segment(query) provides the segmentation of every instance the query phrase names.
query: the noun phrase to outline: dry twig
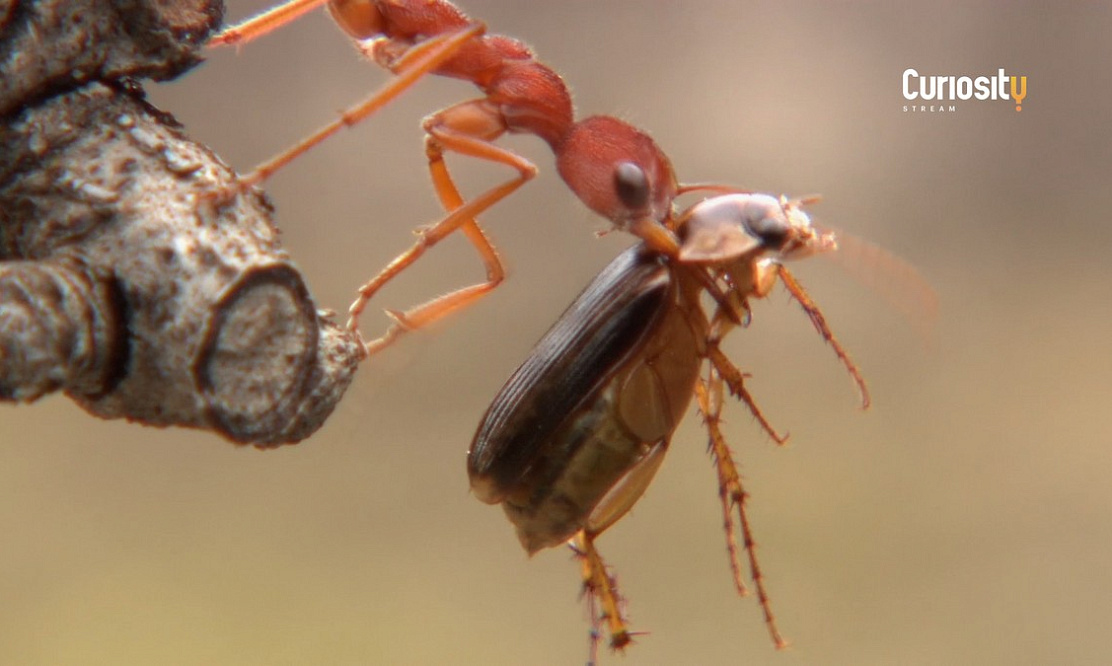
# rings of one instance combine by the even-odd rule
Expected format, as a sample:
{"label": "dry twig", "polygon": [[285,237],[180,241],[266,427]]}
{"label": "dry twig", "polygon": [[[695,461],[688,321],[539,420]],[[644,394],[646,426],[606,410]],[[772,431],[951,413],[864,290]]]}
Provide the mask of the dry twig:
{"label": "dry twig", "polygon": [[215,0],[0,0],[0,399],[25,402],[61,389],[94,415],[161,426],[176,425],[210,429],[234,441],[268,447],[301,440],[320,427],[351,381],[361,350],[354,335],[320,315],[300,275],[278,242],[269,204],[260,192],[237,189],[235,174],[209,150],[190,141],[172,118],[145,103],[133,76],[173,77],[199,61],[198,49],[219,22],[223,4]]}

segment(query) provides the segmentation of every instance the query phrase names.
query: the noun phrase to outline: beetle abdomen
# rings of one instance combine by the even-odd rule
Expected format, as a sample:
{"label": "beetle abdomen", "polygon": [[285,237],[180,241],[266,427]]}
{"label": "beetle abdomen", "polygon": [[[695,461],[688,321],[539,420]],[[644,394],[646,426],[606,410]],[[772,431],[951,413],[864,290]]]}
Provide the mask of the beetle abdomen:
{"label": "beetle abdomen", "polygon": [[570,453],[566,458],[550,466],[549,472],[537,485],[525,485],[508,494],[503,501],[503,508],[515,528],[522,545],[529,553],[564,542],[586,523],[587,517],[610,488],[645,456],[651,446],[631,434],[614,415],[616,387],[612,382],[589,405],[565,422],[565,426],[553,435],[551,443]]}
{"label": "beetle abdomen", "polygon": [[[635,248],[620,255],[573,303],[504,386],[484,417],[469,453],[468,467],[475,496],[488,503],[503,503],[524,547],[531,552],[563,542],[581,528],[602,529],[622,515],[643,491],[649,479],[633,474],[653,451],[661,453],[690,399],[700,360],[689,309],[676,301],[681,297],[674,274],[660,259],[644,255]],[[598,522],[592,514],[606,498]],[[639,481],[622,487],[627,476]]]}

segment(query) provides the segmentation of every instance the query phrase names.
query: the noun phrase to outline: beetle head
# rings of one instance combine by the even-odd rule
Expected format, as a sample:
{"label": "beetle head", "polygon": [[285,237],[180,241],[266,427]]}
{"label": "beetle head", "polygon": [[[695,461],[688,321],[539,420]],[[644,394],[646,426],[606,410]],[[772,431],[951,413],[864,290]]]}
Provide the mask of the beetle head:
{"label": "beetle head", "polygon": [[777,259],[796,259],[838,248],[833,234],[820,233],[813,228],[809,217],[802,209],[803,205],[817,201],[814,197],[795,200],[762,194],[729,194],[706,199],[690,207],[679,217],[680,260],[685,262],[716,263],[731,261],[750,255],[754,258],[765,256]]}

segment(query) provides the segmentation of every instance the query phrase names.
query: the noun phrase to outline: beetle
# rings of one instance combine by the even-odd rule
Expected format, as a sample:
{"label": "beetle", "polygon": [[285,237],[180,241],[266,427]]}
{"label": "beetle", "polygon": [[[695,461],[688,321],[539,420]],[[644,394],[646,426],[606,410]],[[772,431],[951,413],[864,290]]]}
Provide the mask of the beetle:
{"label": "beetle", "polygon": [[[836,237],[815,229],[803,208],[811,199],[794,201],[763,194],[735,193],[707,198],[677,216],[678,254],[666,254],[643,242],[621,253],[580,294],[502,387],[483,417],[468,452],[467,467],[472,491],[480,501],[502,506],[528,554],[567,542],[581,559],[585,589],[592,606],[598,602],[615,650],[631,642],[616,587],[594,545],[595,539],[627,513],[649,486],[693,397],[704,418],[716,467],[731,566],[739,593],[745,594],[732,511],[736,508],[750,570],[771,637],[778,648],[787,645],[776,626],[755,554],[739,475],[719,426],[725,388],[746,403],[765,431],[779,444],[787,440],[773,429],[744,387],[744,375],[719,348],[727,331],[750,322],[750,299],[767,297],[777,282],[782,282],[844,364],[859,389],[863,406],[869,406],[868,392],[860,372],[830,330],[822,314],[782,262],[837,249]],[[715,287],[721,291],[710,300],[701,297]]]}

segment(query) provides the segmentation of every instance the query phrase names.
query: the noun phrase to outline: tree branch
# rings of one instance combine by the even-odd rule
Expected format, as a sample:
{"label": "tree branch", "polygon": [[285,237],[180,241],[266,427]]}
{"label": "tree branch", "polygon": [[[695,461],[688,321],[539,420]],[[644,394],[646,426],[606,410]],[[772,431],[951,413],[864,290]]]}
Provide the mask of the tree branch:
{"label": "tree branch", "polygon": [[[173,76],[200,60],[196,50],[219,21],[222,7],[212,0],[0,2],[0,346],[0,400],[30,401],[59,388],[96,416],[210,429],[236,442],[268,446],[299,441],[321,426],[349,385],[362,351],[354,335],[319,314],[298,271],[279,244],[270,206],[261,191],[240,189],[234,173],[209,150],[189,140],[171,117],[147,104],[129,75]],[[84,42],[83,52],[65,45]]]}

